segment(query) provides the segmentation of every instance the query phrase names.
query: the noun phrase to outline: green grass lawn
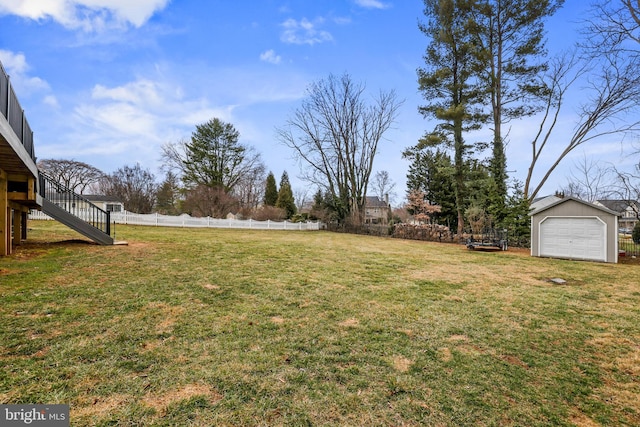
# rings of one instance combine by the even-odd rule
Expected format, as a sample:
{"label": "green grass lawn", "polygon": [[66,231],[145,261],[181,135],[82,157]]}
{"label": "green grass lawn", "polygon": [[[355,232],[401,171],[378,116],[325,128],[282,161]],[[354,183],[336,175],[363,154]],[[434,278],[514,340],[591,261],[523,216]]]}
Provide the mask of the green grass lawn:
{"label": "green grass lawn", "polygon": [[[522,251],[494,252],[469,251],[463,246],[319,232],[185,229],[117,226],[117,238],[128,240],[129,246],[102,247],[80,241],[80,236],[56,223],[32,221],[29,240],[11,256],[0,260],[0,403],[70,403],[72,425],[247,426],[357,425],[458,426],[640,425],[640,266],[538,259]],[[553,285],[548,278],[566,279],[566,285]]]}

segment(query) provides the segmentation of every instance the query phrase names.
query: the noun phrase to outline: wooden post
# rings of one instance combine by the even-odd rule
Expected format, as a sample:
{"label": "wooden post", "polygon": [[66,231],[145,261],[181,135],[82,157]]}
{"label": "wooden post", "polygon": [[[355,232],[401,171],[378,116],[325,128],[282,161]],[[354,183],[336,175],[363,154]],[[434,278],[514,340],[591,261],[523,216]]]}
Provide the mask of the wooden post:
{"label": "wooden post", "polygon": [[11,251],[11,237],[10,233],[11,225],[10,210],[8,204],[8,179],[7,175],[4,171],[0,170],[0,256],[10,255]]}
{"label": "wooden post", "polygon": [[26,211],[21,213],[22,218],[21,223],[22,224],[21,237],[22,241],[27,239],[28,227],[28,216],[29,212]]}
{"label": "wooden post", "polygon": [[22,212],[19,210],[13,210],[13,244],[17,246],[21,244],[22,232]]}

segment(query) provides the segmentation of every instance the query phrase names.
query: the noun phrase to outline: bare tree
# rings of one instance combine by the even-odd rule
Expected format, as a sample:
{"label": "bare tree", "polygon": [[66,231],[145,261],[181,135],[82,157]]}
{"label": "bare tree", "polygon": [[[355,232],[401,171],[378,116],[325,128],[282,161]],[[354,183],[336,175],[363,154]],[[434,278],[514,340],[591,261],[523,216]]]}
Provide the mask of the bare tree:
{"label": "bare tree", "polygon": [[394,122],[400,104],[394,91],[381,91],[371,106],[365,101],[364,84],[354,82],[347,73],[339,77],[333,75],[311,84],[307,91],[307,96],[284,127],[277,129],[279,140],[293,150],[303,169],[303,179],[328,191],[331,196],[352,223],[359,224],[363,222],[365,198],[375,156],[384,134]]}
{"label": "bare tree", "polygon": [[[640,99],[640,85],[636,84],[640,77],[640,62],[638,58],[604,53],[594,64],[595,59],[585,62],[573,55],[562,57],[551,62],[549,72],[544,80],[547,87],[546,104],[538,131],[532,141],[532,155],[524,190],[529,199],[535,198],[551,174],[565,157],[576,148],[596,139],[606,136],[630,134],[640,130],[640,119],[632,114]],[[567,92],[581,77],[585,83],[581,90],[586,100],[578,107],[576,125],[571,135],[553,162],[547,166],[544,174],[535,187],[532,181],[534,169],[538,164],[541,154],[552,138],[561,110],[565,105]],[[587,71],[599,67],[587,75]]]}
{"label": "bare tree", "polygon": [[236,213],[240,208],[240,204],[237,198],[226,192],[220,187],[211,187],[204,184],[200,184],[189,192],[186,197],[184,203],[184,210],[193,216],[202,217],[224,218],[228,213]]}
{"label": "bare tree", "polygon": [[238,201],[243,215],[247,217],[251,216],[252,212],[260,205],[264,198],[265,186],[266,166],[258,159],[254,164],[239,180],[231,193]]}
{"label": "bare tree", "polygon": [[640,44],[640,2],[637,0],[615,0],[611,1],[600,1],[592,5],[592,10],[591,15],[595,18],[588,20],[588,37],[587,42],[601,50],[603,46],[623,48],[625,47],[620,43],[629,40]]}
{"label": "bare tree", "polygon": [[[545,83],[547,90],[546,107],[539,130],[532,143],[532,158],[525,186],[525,195],[531,198],[535,197],[556,167],[575,148],[598,138],[616,135],[623,137],[640,130],[640,120],[635,112],[640,101],[640,55],[636,42],[640,42],[640,4],[635,0],[597,1],[592,7],[590,17],[585,24],[579,54],[555,60],[551,65]],[[537,185],[532,184],[532,174],[541,154],[551,137],[568,90],[578,81],[586,82],[581,90],[585,100],[579,107],[577,121],[571,137],[553,163],[546,168],[546,172]]]}
{"label": "bare tree", "polygon": [[636,218],[640,220],[640,211],[639,207],[640,199],[640,161],[635,166],[633,172],[619,171],[614,167],[613,169],[617,177],[615,188],[615,194],[617,195],[617,199],[628,202],[630,207],[632,208],[635,214]]}
{"label": "bare tree", "polygon": [[588,159],[584,154],[580,162],[574,163],[574,167],[569,177],[567,186],[562,188],[562,193],[566,196],[574,196],[589,202],[594,202],[598,200],[609,198],[612,193],[612,171],[610,167],[605,167],[596,161]]}
{"label": "bare tree", "polygon": [[304,209],[309,207],[307,205],[309,201],[309,187],[298,187],[293,190],[294,192],[294,199],[296,207],[298,213],[301,213]]}
{"label": "bare tree", "polygon": [[373,178],[372,185],[372,192],[381,200],[385,200],[388,196],[390,203],[395,200],[396,193],[393,191],[396,185],[390,177],[388,171],[383,170],[375,173]]}
{"label": "bare tree", "polygon": [[432,205],[427,199],[425,193],[420,190],[413,190],[408,193],[407,198],[406,210],[413,216],[414,220],[421,224],[430,224],[433,214],[441,211],[441,207],[438,205]]}
{"label": "bare tree", "polygon": [[112,174],[105,177],[100,183],[102,192],[106,195],[116,196],[123,202],[126,210],[137,213],[151,213],[155,204],[158,187],[155,179],[155,175],[148,170],[142,168],[140,164],[136,163],[134,167],[126,166],[120,168]]}
{"label": "bare tree", "polygon": [[82,194],[100,181],[106,175],[102,171],[86,163],[74,160],[58,159],[45,159],[38,162],[38,168],[57,181],[77,193]]}

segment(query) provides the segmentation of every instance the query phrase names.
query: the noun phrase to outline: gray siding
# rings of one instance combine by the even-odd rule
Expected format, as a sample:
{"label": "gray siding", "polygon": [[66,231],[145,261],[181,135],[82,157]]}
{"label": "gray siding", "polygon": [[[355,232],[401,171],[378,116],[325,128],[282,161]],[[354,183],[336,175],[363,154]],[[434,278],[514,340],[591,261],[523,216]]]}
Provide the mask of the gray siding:
{"label": "gray siding", "polygon": [[615,213],[609,212],[590,204],[572,199],[565,199],[548,208],[544,208],[532,214],[531,219],[531,252],[532,256],[540,256],[539,238],[540,236],[540,224],[545,218],[554,217],[597,217],[606,224],[606,245],[607,249],[606,258],[606,262],[615,263],[618,257],[618,228],[617,230],[618,219]]}

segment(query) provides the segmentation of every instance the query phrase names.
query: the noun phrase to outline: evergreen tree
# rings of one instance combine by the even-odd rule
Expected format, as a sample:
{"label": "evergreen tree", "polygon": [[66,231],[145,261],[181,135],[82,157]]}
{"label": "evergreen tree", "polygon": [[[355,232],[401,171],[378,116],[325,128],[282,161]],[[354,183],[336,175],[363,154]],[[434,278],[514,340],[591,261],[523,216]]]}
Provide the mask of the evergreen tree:
{"label": "evergreen tree", "polygon": [[180,205],[180,189],[177,176],[173,172],[169,171],[166,176],[165,179],[160,186],[158,190],[156,204],[156,209],[158,213],[166,215],[177,215],[181,212]]}
{"label": "evergreen tree", "polygon": [[266,179],[264,199],[264,205],[269,206],[276,206],[278,198],[278,190],[273,172],[269,172],[269,173]]}
{"label": "evergreen tree", "polygon": [[186,158],[183,162],[185,167],[183,178],[186,184],[198,185],[203,184],[212,188],[217,187],[222,188],[227,192],[232,189],[241,176],[238,172],[245,156],[246,148],[238,142],[239,133],[232,124],[223,122],[216,117],[208,122],[196,126],[196,131],[192,134],[191,141],[186,144]]}
{"label": "evergreen tree", "polygon": [[479,74],[491,102],[491,116],[493,136],[490,168],[493,181],[490,190],[491,201],[489,209],[498,223],[506,216],[507,182],[505,143],[502,125],[512,120],[532,115],[541,109],[539,102],[546,89],[543,85],[536,83],[547,68],[547,59],[544,35],[544,19],[554,14],[563,4],[565,0],[481,0],[474,7],[474,25],[471,29],[475,44],[483,50],[483,71]]}
{"label": "evergreen tree", "polygon": [[512,194],[508,196],[506,206],[506,216],[504,222],[508,231],[508,237],[511,242],[520,246],[524,243],[530,243],[530,220],[529,216],[530,204],[528,199],[525,195],[523,189],[523,184],[517,180],[513,185]]}
{"label": "evergreen tree", "polygon": [[637,222],[634,227],[632,231],[632,239],[635,244],[640,244],[640,222]]}
{"label": "evergreen tree", "polygon": [[318,189],[313,198],[314,202],[310,214],[310,219],[315,220],[325,220],[326,214],[326,207],[324,201],[324,196],[321,189]]}
{"label": "evergreen tree", "polygon": [[282,175],[280,182],[280,186],[277,199],[275,206],[285,210],[287,219],[291,218],[296,212],[295,199],[294,201],[293,193],[288,176],[286,170]]}
{"label": "evergreen tree", "polygon": [[412,161],[407,174],[407,195],[416,190],[423,191],[429,202],[440,206],[442,211],[432,213],[433,222],[457,229],[457,215],[453,176],[454,168],[450,156],[441,150],[430,150],[405,151],[403,157]]}
{"label": "evergreen tree", "polygon": [[438,119],[439,123],[433,131],[424,138],[416,148],[421,148],[443,144],[453,149],[454,183],[454,191],[457,216],[457,232],[461,235],[464,225],[465,199],[466,195],[464,165],[472,147],[465,142],[464,134],[479,127],[487,118],[482,112],[483,92],[476,77],[481,67],[481,52],[477,47],[472,36],[475,26],[473,15],[476,0],[424,0],[427,22],[419,26],[421,31],[431,40],[424,57],[425,67],[418,70],[420,90],[429,104],[418,109],[425,117]]}
{"label": "evergreen tree", "polygon": [[163,147],[163,159],[166,166],[181,173],[181,177],[187,189],[193,189],[202,185],[212,188],[219,188],[228,193],[232,193],[237,184],[243,179],[255,174],[256,170],[264,167],[259,156],[252,147],[239,143],[239,133],[232,124],[223,122],[216,117],[207,122],[196,126],[196,131],[192,133],[191,140],[172,144],[168,144]]}

